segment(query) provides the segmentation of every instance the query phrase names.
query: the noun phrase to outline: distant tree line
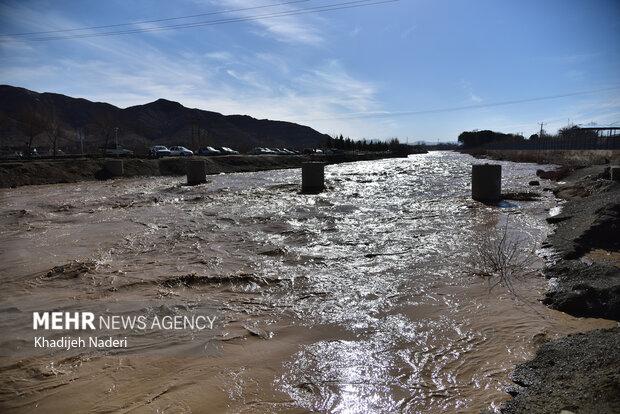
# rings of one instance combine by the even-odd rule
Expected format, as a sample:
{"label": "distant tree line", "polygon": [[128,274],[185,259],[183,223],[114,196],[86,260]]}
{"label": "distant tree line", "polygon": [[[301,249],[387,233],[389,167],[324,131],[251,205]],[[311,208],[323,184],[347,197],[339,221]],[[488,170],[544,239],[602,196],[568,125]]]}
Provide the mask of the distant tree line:
{"label": "distant tree line", "polygon": [[594,142],[599,139],[597,132],[592,130],[583,129],[573,125],[569,125],[558,130],[558,134],[548,134],[543,129],[542,134],[533,134],[527,140],[523,135],[519,134],[504,133],[488,130],[478,130],[462,132],[458,137],[458,141],[463,148],[475,148],[493,145],[507,145],[505,146],[524,144],[534,144],[538,142],[543,142],[547,143],[551,142],[562,143],[573,142],[578,141],[583,143]]}
{"label": "distant tree line", "polygon": [[475,130],[473,131],[466,131],[461,133],[458,137],[458,142],[465,148],[474,148],[483,146],[488,144],[501,143],[509,143],[522,142],[526,139],[522,135],[514,134],[509,134],[487,130]]}
{"label": "distant tree line", "polygon": [[362,139],[363,140],[354,140],[349,137],[344,137],[341,133],[339,136],[327,138],[325,145],[326,148],[340,149],[346,151],[361,151],[378,152],[382,151],[403,152],[410,148],[414,147],[409,145],[400,143],[399,138],[393,138],[386,141]]}

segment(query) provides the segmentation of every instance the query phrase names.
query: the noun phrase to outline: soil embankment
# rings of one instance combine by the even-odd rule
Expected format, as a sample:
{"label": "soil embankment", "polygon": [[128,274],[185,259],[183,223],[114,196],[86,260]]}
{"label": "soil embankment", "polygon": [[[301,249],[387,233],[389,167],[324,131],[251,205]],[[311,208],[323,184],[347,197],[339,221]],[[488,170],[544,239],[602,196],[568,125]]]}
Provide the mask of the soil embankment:
{"label": "soil embankment", "polygon": [[617,413],[620,406],[620,395],[618,388],[620,381],[620,355],[617,351],[619,346],[620,327],[571,335],[542,345],[534,359],[518,366],[511,377],[518,387],[511,392],[515,397],[506,403],[502,411],[504,413],[605,413]]}
{"label": "soil embankment", "polygon": [[[610,319],[620,321],[620,183],[610,181],[608,166],[598,165],[575,169],[565,166],[546,178],[562,180],[554,190],[556,197],[565,200],[560,213],[546,219],[557,226],[555,232],[548,237],[545,247],[552,247],[555,255],[551,263],[546,266],[544,273],[551,286],[543,301],[548,306],[574,316]],[[502,413],[557,413],[563,410],[576,413],[620,413],[620,358],[618,352],[620,348],[620,327],[573,335],[544,344],[538,351],[534,359],[518,366],[511,379],[518,385],[509,391],[514,398],[503,406]]]}
{"label": "soil embankment", "polygon": [[[104,170],[105,158],[65,158],[63,159],[53,159],[4,162],[0,164],[0,188],[16,187],[26,185],[53,184],[93,180],[107,178]],[[207,165],[207,174],[213,174],[239,172],[249,172],[276,169],[299,168],[304,161],[323,161],[331,164],[396,157],[396,155],[385,153],[362,153],[331,156],[289,156],[241,155],[210,157],[202,157]],[[157,159],[146,159],[132,158],[124,159],[124,176],[129,177],[143,176],[182,175],[186,173],[185,165],[186,159],[177,157]]]}
{"label": "soil embankment", "polygon": [[578,166],[601,165],[620,161],[620,150],[546,150],[542,151],[532,150],[478,150],[477,149],[465,151],[476,157],[517,162],[526,162],[542,164],[554,164],[566,166]]}

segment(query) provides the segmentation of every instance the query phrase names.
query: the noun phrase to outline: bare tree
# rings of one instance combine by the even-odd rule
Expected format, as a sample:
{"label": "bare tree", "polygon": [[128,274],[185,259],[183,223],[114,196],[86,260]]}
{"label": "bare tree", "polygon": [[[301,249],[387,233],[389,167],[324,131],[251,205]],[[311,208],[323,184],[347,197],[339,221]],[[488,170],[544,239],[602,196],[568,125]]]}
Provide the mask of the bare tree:
{"label": "bare tree", "polygon": [[198,115],[193,115],[190,120],[190,143],[191,149],[199,149],[206,145],[204,141],[208,141],[208,133],[201,125],[200,119]]}
{"label": "bare tree", "polygon": [[58,149],[58,141],[62,136],[63,132],[61,127],[60,122],[57,116],[55,108],[52,105],[45,115],[44,120],[44,129],[49,141],[51,148],[52,146],[53,156],[56,157]]}
{"label": "bare tree", "polygon": [[32,151],[36,137],[45,131],[45,124],[44,120],[36,108],[30,107],[21,112],[19,118],[23,126],[23,130],[26,135],[27,139],[26,146],[27,154],[30,155]]}
{"label": "bare tree", "polygon": [[92,130],[94,130],[94,134],[100,138],[103,142],[102,153],[103,151],[104,155],[106,150],[114,139],[115,129],[117,127],[118,121],[115,115],[111,113],[107,112],[102,112],[96,116],[92,125],[91,126]]}
{"label": "bare tree", "polygon": [[499,231],[489,231],[481,235],[477,244],[477,248],[471,257],[467,266],[467,272],[484,279],[488,284],[490,291],[499,286],[503,286],[515,297],[519,297],[514,284],[518,281],[523,280],[538,273],[538,269],[536,265],[537,259],[534,248],[528,246],[527,240],[520,234],[510,233],[508,218],[505,224]]}

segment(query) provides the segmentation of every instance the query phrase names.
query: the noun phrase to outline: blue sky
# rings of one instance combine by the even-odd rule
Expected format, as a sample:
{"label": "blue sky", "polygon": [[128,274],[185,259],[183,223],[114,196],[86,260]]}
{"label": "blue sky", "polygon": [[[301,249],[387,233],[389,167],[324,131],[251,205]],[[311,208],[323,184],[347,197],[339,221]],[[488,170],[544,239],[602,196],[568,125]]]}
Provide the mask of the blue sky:
{"label": "blue sky", "polygon": [[[620,89],[609,89],[620,86],[620,2],[616,0],[548,1],[401,0],[397,2],[312,14],[303,14],[175,30],[46,41],[25,41],[17,35],[0,37],[0,83],[24,87],[38,91],[50,91],[126,107],[164,98],[202,109],[299,122],[326,133],[381,139],[396,136],[408,140],[453,141],[462,130],[488,129],[529,134],[536,132],[540,121],[551,131],[570,122],[620,125]],[[167,18],[281,3],[287,0],[180,0],[172,2],[114,1],[0,1],[0,26],[2,34],[64,29]],[[155,23],[137,23],[104,31],[122,30],[250,16],[342,3],[347,0],[310,0],[293,4]],[[432,113],[408,114],[401,113],[453,108],[559,95],[585,91],[597,92],[558,99]]]}

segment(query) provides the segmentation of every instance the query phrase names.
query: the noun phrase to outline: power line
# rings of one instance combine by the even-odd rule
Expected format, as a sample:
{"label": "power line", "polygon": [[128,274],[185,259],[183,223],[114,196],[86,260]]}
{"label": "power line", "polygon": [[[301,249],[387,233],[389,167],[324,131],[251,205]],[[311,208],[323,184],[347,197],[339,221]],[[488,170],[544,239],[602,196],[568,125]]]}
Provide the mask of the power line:
{"label": "power line", "polygon": [[607,88],[585,91],[531,98],[496,102],[492,103],[461,106],[427,110],[419,110],[387,112],[359,112],[337,117],[314,119],[301,119],[298,121],[305,121],[344,120],[348,119],[369,118],[386,118],[402,116],[431,114],[438,113],[451,112],[470,109],[475,109],[502,106],[541,101],[557,99],[575,96],[586,95],[601,92],[616,90],[620,89],[620,85]]}
{"label": "power line", "polygon": [[62,29],[45,31],[27,32],[7,34],[0,34],[1,37],[26,36],[70,32],[89,30],[93,30],[142,24],[157,23],[167,21],[186,19],[206,16],[245,11],[268,8],[285,5],[307,2],[312,0],[296,0],[270,4],[267,5],[217,11],[175,17],[150,20],[144,20],[125,23],[121,23],[105,25],[85,27],[66,29]]}
{"label": "power line", "polygon": [[305,14],[315,13],[354,8],[398,2],[400,0],[380,0],[376,1],[364,0],[357,0],[302,9],[298,9],[255,16],[240,17],[181,24],[129,30],[104,32],[88,34],[78,34],[63,36],[55,36],[25,39],[19,39],[22,41],[44,41],[73,39],[120,35],[170,30],[199,27],[240,22],[261,20],[265,19]]}
{"label": "power line", "polygon": [[173,25],[150,28],[134,29],[122,31],[117,31],[88,34],[38,38],[28,39],[34,41],[57,40],[94,37],[118,35],[160,31],[199,27],[223,24],[239,22],[252,21],[278,17],[322,12],[327,11],[354,8],[373,5],[396,2],[400,0],[382,0],[378,1],[362,0],[356,0],[341,3],[337,3],[303,9],[298,9],[280,12],[269,13],[264,15],[231,18]]}

